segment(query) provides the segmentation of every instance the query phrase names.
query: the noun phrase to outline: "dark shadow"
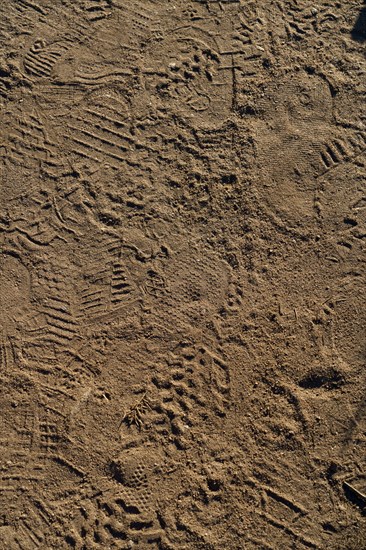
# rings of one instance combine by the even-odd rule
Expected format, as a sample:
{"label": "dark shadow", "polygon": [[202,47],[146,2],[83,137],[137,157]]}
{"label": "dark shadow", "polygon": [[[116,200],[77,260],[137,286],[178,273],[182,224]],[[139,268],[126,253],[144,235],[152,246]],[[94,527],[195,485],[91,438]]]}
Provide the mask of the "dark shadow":
{"label": "dark shadow", "polygon": [[357,506],[365,513],[366,502],[365,495],[346,482],[344,482],[343,487],[346,498],[353,504]]}
{"label": "dark shadow", "polygon": [[[351,32],[351,35],[353,39],[357,41],[362,42],[366,41],[366,5],[361,11],[357,20]],[[364,0],[364,4],[366,4],[366,0]]]}

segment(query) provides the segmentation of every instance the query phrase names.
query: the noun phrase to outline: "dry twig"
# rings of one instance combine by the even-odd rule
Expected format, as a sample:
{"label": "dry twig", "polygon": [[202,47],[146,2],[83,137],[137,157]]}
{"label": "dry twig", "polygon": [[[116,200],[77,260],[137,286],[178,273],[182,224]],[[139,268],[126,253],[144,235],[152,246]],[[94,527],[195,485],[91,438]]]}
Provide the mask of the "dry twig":
{"label": "dry twig", "polygon": [[121,425],[124,421],[130,428],[132,425],[136,425],[139,430],[142,426],[142,422],[143,414],[151,407],[146,397],[146,391],[142,396],[140,400],[127,411],[124,415],[121,421]]}

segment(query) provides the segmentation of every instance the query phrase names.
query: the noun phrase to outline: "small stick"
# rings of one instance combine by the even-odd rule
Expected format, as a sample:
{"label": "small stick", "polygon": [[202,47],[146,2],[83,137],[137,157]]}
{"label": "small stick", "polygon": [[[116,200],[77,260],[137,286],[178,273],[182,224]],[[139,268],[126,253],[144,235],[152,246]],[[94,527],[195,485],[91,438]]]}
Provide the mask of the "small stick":
{"label": "small stick", "polygon": [[366,495],[355,488],[347,482],[345,482],[344,481],[343,486],[347,489],[357,497],[362,500],[366,505]]}
{"label": "small stick", "polygon": [[143,413],[145,413],[148,408],[151,408],[146,398],[146,391],[140,400],[125,413],[121,421],[120,426],[121,426],[123,422],[127,422],[128,426],[132,426],[132,423],[136,425],[139,430],[142,426],[142,417]]}

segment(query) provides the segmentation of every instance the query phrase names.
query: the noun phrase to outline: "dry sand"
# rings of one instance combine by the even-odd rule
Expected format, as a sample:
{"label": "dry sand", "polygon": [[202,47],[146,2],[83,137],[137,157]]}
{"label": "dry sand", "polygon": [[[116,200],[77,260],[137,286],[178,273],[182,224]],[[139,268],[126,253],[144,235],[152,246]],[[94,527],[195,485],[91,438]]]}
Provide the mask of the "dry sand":
{"label": "dry sand", "polygon": [[366,389],[365,356],[366,119],[365,6],[361,0],[349,2],[291,0],[0,0],[1,197],[0,332],[1,419],[0,550],[126,549],[147,550],[366,550]]}

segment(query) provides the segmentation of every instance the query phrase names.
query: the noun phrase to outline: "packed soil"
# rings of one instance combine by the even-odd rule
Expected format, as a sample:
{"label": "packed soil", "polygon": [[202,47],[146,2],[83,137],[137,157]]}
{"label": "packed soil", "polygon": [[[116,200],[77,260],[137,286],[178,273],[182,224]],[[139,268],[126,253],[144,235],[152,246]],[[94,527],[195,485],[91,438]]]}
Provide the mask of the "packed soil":
{"label": "packed soil", "polygon": [[307,550],[366,550],[366,384],[365,360],[366,116],[366,6],[362,1],[284,0],[0,0],[0,40],[1,183],[0,194],[0,427],[0,550]]}

